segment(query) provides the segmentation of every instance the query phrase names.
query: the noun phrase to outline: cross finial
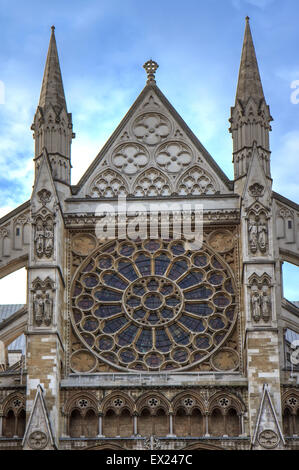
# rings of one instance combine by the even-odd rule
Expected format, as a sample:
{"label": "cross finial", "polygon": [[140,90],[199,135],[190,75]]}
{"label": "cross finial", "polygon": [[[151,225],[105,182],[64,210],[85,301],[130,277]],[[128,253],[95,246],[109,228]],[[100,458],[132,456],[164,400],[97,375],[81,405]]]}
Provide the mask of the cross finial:
{"label": "cross finial", "polygon": [[155,61],[151,60],[148,60],[143,66],[143,67],[146,71],[147,75],[147,84],[154,83],[156,83],[155,78],[155,73],[157,69],[159,66]]}
{"label": "cross finial", "polygon": [[52,32],[56,31],[55,30],[55,26],[53,24],[51,27]]}
{"label": "cross finial", "polygon": [[246,22],[249,22],[250,18],[249,16],[245,16],[247,17],[245,18]]}

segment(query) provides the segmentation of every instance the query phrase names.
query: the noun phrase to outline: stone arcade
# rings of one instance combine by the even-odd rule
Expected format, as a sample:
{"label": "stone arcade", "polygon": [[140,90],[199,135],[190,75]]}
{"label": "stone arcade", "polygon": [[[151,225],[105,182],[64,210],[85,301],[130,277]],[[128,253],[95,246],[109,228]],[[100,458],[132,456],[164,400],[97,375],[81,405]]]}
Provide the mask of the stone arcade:
{"label": "stone arcade", "polygon": [[[27,304],[20,306],[0,306],[0,360],[0,449],[238,449],[299,449],[299,367],[294,344],[299,338],[299,307],[283,298],[281,266],[284,260],[299,265],[299,205],[272,191],[269,134],[272,117],[264,96],[249,24],[247,17],[235,104],[231,109],[230,126],[233,143],[234,180],[230,181],[168,101],[156,84],[157,63],[146,62],[147,83],[140,95],[77,185],[71,185],[71,143],[74,138],[72,116],[67,109],[53,26],[38,107],[33,122],[35,179],[31,199],[0,219],[0,278],[22,267],[27,267]],[[161,206],[172,201],[203,204],[203,246],[191,251],[183,238],[177,239],[174,228],[168,238],[125,239],[103,240],[96,236],[97,206],[104,202],[116,207],[119,195],[141,207],[154,201]],[[26,341],[25,355],[11,363],[9,345],[25,334]]]}

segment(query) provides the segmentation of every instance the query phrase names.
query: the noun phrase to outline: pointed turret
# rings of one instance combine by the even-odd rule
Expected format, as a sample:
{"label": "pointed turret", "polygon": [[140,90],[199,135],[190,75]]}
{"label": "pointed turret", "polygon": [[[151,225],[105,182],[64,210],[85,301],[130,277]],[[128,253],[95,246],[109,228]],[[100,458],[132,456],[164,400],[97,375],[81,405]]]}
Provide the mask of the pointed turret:
{"label": "pointed turret", "polygon": [[236,97],[236,104],[239,100],[244,104],[246,104],[250,97],[254,99],[258,105],[261,100],[265,100],[264,95],[255,51],[249,21],[249,17],[246,17],[246,22],[244,38],[242,51]]}
{"label": "pointed turret", "polygon": [[231,108],[230,129],[233,140],[233,157],[235,180],[239,180],[236,185],[238,193],[240,188],[241,193],[244,185],[244,177],[246,177],[252,156],[252,149],[255,142],[265,175],[270,179],[270,157],[269,132],[271,129],[270,122],[272,119],[269,108],[265,100],[254,46],[249,23],[249,17],[246,17],[246,24],[240,65],[238,82],[235,102],[235,106]]}
{"label": "pointed turret", "polygon": [[59,111],[63,108],[67,111],[67,108],[64,91],[61,72],[55,36],[55,28],[53,25],[50,30],[52,30],[50,40],[46,63],[44,73],[40,96],[39,105],[40,107],[44,107],[48,105],[52,105],[54,107]]}
{"label": "pointed turret", "polygon": [[39,103],[31,129],[34,131],[33,137],[35,140],[35,177],[39,167],[41,158],[44,150],[46,150],[50,160],[53,178],[55,182],[70,185],[71,153],[71,142],[74,137],[72,122],[72,115],[67,110],[62,78],[55,36],[55,29],[53,25],[52,30],[42,84]]}

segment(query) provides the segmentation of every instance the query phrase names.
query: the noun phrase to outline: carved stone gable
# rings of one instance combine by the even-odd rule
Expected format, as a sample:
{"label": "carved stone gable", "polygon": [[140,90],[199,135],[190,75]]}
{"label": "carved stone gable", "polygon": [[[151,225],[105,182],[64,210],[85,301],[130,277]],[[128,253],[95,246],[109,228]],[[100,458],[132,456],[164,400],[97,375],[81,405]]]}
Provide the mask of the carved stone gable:
{"label": "carved stone gable", "polygon": [[55,447],[55,445],[49,420],[43,395],[43,391],[40,385],[38,385],[36,395],[23,440],[23,450],[53,450]]}
{"label": "carved stone gable", "polygon": [[116,137],[110,139],[79,183],[81,187],[77,193],[79,197],[97,197],[111,198],[120,195],[134,195],[140,197],[168,197],[172,194],[177,195],[191,195],[214,194],[218,191],[224,193],[229,192],[227,185],[228,181],[216,164],[169,104],[158,88],[147,87],[141,94],[124,119],[115,133]]}

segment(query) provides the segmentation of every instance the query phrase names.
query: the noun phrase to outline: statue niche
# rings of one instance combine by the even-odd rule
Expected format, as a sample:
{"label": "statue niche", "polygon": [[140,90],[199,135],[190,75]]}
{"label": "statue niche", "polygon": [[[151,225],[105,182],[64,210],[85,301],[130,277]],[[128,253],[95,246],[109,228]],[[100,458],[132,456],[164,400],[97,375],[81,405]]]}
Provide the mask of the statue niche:
{"label": "statue niche", "polygon": [[51,216],[49,216],[44,219],[42,217],[38,216],[35,223],[35,233],[34,235],[35,251],[38,258],[46,257],[49,258],[53,255],[54,247],[54,228],[53,221]]}
{"label": "statue niche", "polygon": [[265,213],[261,213],[257,215],[253,213],[249,215],[248,228],[248,232],[249,248],[251,253],[256,254],[265,254],[268,248],[268,224]]}
{"label": "statue niche", "polygon": [[253,275],[250,280],[250,296],[251,310],[251,314],[253,321],[257,323],[261,320],[266,323],[271,319],[271,294],[270,289],[271,287],[269,277],[265,274],[261,277]]}
{"label": "statue niche", "polygon": [[39,326],[43,325],[48,326],[52,325],[53,315],[53,301],[52,294],[55,290],[54,283],[48,276],[45,281],[41,281],[40,278],[35,279],[32,284],[33,302],[33,318],[36,325]]}

